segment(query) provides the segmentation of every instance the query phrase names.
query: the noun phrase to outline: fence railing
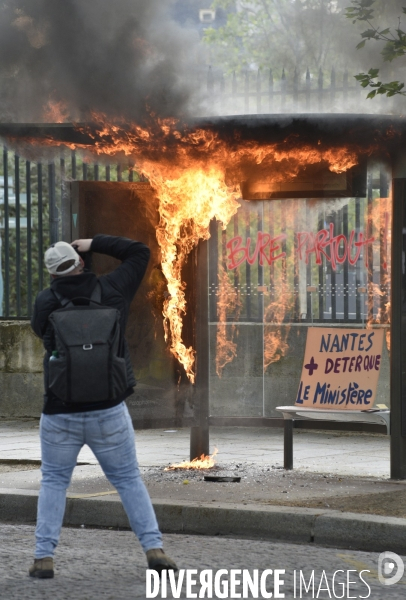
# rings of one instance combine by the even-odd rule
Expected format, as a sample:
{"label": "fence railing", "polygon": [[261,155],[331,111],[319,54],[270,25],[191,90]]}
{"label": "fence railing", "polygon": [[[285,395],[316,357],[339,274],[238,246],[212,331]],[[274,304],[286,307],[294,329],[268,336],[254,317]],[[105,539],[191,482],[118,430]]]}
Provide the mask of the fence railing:
{"label": "fence railing", "polygon": [[[90,163],[74,151],[62,153],[56,160],[32,162],[4,148],[0,168],[0,318],[28,318],[31,313],[33,299],[37,293],[49,284],[49,277],[43,266],[43,252],[49,244],[61,238],[63,227],[62,199],[67,192],[67,183],[72,180],[137,181],[139,177],[130,164],[102,164]],[[197,71],[197,85],[207,90],[205,114],[251,114],[321,112],[331,113],[338,112],[391,112],[397,101],[381,97],[368,102],[364,98],[366,91],[361,89],[348,72],[337,75],[334,69],[328,76],[321,71],[315,76],[309,72],[288,74],[283,69],[279,77],[271,70],[248,71],[227,76],[217,69],[208,67]]]}
{"label": "fence railing", "polygon": [[60,239],[63,225],[62,199],[67,192],[67,183],[72,180],[129,181],[139,181],[139,176],[129,165],[89,164],[74,152],[62,156],[57,160],[45,163],[25,160],[4,147],[0,171],[0,318],[30,318],[33,301],[37,293],[49,285],[49,276],[43,265],[43,255],[46,248],[52,243]]}
{"label": "fence railing", "polygon": [[386,166],[370,165],[367,175],[366,198],[306,199],[259,201],[242,201],[241,206],[224,231],[218,223],[213,223],[211,228],[209,272],[210,323],[227,322],[234,325],[252,323],[351,323],[385,325],[389,324],[390,288],[390,240],[391,222],[390,174]]}
{"label": "fence railing", "polygon": [[296,70],[292,73],[286,73],[284,69],[278,73],[271,69],[246,70],[240,73],[225,74],[219,69],[208,67],[199,73],[199,85],[208,92],[205,107],[206,113],[227,115],[236,114],[268,114],[292,112],[335,113],[343,112],[356,113],[370,113],[391,112],[396,109],[398,98],[388,98],[378,95],[373,101],[366,99],[367,91],[356,82],[354,75],[347,71],[337,74],[334,68],[328,74],[319,69],[318,75],[312,75],[308,68],[305,73],[300,73]]}

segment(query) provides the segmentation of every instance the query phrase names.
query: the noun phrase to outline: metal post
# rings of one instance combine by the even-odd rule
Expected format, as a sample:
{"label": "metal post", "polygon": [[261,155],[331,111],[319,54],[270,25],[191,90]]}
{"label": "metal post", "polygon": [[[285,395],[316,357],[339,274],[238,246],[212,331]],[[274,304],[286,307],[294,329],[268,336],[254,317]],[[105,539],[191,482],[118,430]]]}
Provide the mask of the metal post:
{"label": "metal post", "polygon": [[213,72],[211,67],[210,65],[207,74],[207,93],[209,105],[211,110],[213,109],[214,99],[214,79]]}
{"label": "metal post", "polygon": [[282,72],[281,83],[281,112],[284,112],[285,108],[286,98],[286,78],[285,71],[284,68]]}
{"label": "metal post", "polygon": [[16,250],[16,311],[16,316],[21,316],[21,242],[20,203],[20,187],[19,156],[15,154],[15,230],[16,234],[15,238]]}
{"label": "metal post", "polygon": [[310,301],[311,319],[311,324],[313,328],[313,293],[317,293],[317,286],[308,285],[306,289],[307,289],[307,291],[310,295]]}
{"label": "metal post", "polygon": [[10,242],[9,219],[9,200],[8,177],[8,152],[6,146],[3,149],[3,166],[4,188],[4,249],[5,262],[4,263],[4,316],[8,318],[10,311]]}
{"label": "metal post", "polygon": [[237,83],[236,74],[234,70],[232,78],[232,93],[231,91],[232,97],[232,102],[236,103],[237,93]]}
{"label": "metal post", "polygon": [[198,276],[196,276],[197,287],[196,302],[196,340],[195,344],[196,350],[196,377],[195,400],[195,418],[198,425],[191,427],[190,436],[190,460],[200,457],[203,454],[209,455],[209,427],[208,423],[209,415],[209,351],[208,328],[209,319],[208,308],[208,241],[201,241],[198,246],[197,251],[197,256]]}
{"label": "metal post", "polygon": [[245,114],[249,114],[249,90],[250,76],[249,78],[250,73],[249,73],[248,69],[246,69],[244,75],[244,104]]}
{"label": "metal post", "polygon": [[299,91],[298,93],[299,78],[298,73],[296,68],[295,68],[293,80],[293,109],[296,113],[298,105],[298,97]]}
{"label": "metal post", "polygon": [[74,150],[73,149],[71,156],[71,163],[72,175],[72,179],[76,179],[77,174],[76,173],[76,154]]}
{"label": "metal post", "polygon": [[323,84],[323,73],[320,67],[319,71],[318,80],[318,106],[319,112],[323,112],[323,91],[324,93]]}
{"label": "metal post", "polygon": [[332,107],[334,107],[336,90],[336,76],[334,67],[333,66],[331,73],[330,98],[331,106]]}
{"label": "metal post", "polygon": [[[360,232],[361,214],[361,199],[356,197],[355,202],[355,229],[358,236]],[[359,258],[356,265],[356,289],[362,285],[361,278],[361,262]],[[361,298],[358,293],[356,296],[356,321],[359,322],[361,315]]]}
{"label": "metal post", "polygon": [[402,260],[405,248],[403,231],[406,213],[405,207],[406,199],[406,178],[394,178],[393,187],[391,268],[391,336],[390,365],[391,433],[391,446],[390,450],[391,464],[391,479],[406,479],[406,399],[405,395],[406,389],[406,375],[404,369],[406,350],[406,309],[405,304],[406,280]]}
{"label": "metal post", "polygon": [[48,182],[49,204],[49,214],[50,236],[50,243],[52,244],[58,242],[59,234],[58,229],[59,221],[58,210],[56,206],[55,174],[55,166],[52,161],[48,166]]}
{"label": "metal post", "polygon": [[294,423],[293,419],[284,419],[284,469],[289,470],[293,470],[293,427]]}
{"label": "metal post", "polygon": [[273,107],[274,86],[273,73],[271,68],[269,72],[268,93],[268,102],[269,112],[272,113]]}
{"label": "metal post", "polygon": [[224,114],[225,98],[225,80],[223,72],[222,71],[220,75],[219,94],[219,108],[220,114]]}
{"label": "metal post", "polygon": [[41,290],[43,289],[43,272],[44,274],[43,257],[44,246],[43,237],[43,201],[42,168],[42,164],[37,162],[37,173],[38,195],[38,262],[38,289]]}
{"label": "metal post", "polygon": [[[344,322],[347,323],[349,319],[349,276],[348,261],[346,260],[344,264],[343,283],[344,309]],[[349,240],[348,233],[348,205],[345,205],[342,210],[342,214],[343,232],[345,239]]]}
{"label": "metal post", "polygon": [[32,221],[31,198],[31,165],[30,161],[26,161],[26,192],[27,202],[26,207],[27,229],[27,315],[31,317],[32,309]]}
{"label": "metal post", "polygon": [[190,458],[191,462],[194,458],[199,458],[203,455],[209,455],[209,427],[204,428],[199,426],[192,426],[190,433]]}
{"label": "metal post", "polygon": [[310,111],[310,107],[311,87],[311,78],[309,68],[307,68],[306,75],[305,93],[306,97],[306,111],[308,112]]}
{"label": "metal post", "polygon": [[261,73],[260,69],[258,69],[257,74],[256,88],[257,100],[257,114],[261,114],[262,110],[261,105],[262,96],[261,98]]}
{"label": "metal post", "polygon": [[65,159],[62,157],[60,163],[61,175],[61,228],[62,240],[67,241],[73,240],[72,235],[71,223],[72,221],[71,208],[71,204],[70,187],[68,182],[66,178],[66,168]]}
{"label": "metal post", "polygon": [[343,97],[344,107],[347,108],[348,92],[348,73],[346,70],[343,76]]}

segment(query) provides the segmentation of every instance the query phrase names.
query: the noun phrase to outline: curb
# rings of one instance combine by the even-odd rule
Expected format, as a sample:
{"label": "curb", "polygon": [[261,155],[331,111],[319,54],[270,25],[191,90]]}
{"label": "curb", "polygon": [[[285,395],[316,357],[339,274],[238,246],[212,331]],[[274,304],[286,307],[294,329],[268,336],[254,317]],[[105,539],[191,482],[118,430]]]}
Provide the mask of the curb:
{"label": "curb", "polygon": [[[152,500],[161,530],[165,533],[200,534],[215,536],[220,535],[229,535],[259,539],[309,543],[346,549],[383,552],[389,550],[406,555],[406,519],[400,518],[341,512],[327,509],[319,510],[307,508],[278,506],[260,506],[218,503],[214,504]],[[118,495],[113,495],[100,497],[73,498],[68,495],[64,521],[64,526],[110,527],[129,528],[129,524]],[[0,489],[0,522],[35,523],[38,491]]]}

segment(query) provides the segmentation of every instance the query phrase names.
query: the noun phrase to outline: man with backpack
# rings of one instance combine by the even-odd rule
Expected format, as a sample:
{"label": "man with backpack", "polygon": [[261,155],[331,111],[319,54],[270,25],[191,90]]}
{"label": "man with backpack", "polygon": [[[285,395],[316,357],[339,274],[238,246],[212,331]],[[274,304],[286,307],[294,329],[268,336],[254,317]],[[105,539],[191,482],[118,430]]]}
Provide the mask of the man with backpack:
{"label": "man with backpack", "polygon": [[[49,578],[54,576],[53,557],[59,538],[65,509],[66,493],[79,452],[85,443],[89,446],[98,460],[106,476],[119,493],[131,526],[147,556],[148,567],[159,572],[164,569],[177,571],[176,565],[162,550],[162,539],[149,495],[141,478],[136,457],[133,425],[124,400],[131,394],[136,383],[124,334],[131,302],[146,271],[150,253],[149,248],[142,243],[120,237],[98,235],[93,238],[53,244],[45,253],[45,265],[52,278],[51,286],[37,294],[31,324],[34,331],[43,341],[46,352],[44,358],[44,381],[45,385],[44,406],[40,424],[42,479],[38,502],[35,560],[29,571],[30,577]],[[87,256],[91,252],[97,252],[120,260],[121,264],[112,272],[99,278],[87,269],[81,254]]]}

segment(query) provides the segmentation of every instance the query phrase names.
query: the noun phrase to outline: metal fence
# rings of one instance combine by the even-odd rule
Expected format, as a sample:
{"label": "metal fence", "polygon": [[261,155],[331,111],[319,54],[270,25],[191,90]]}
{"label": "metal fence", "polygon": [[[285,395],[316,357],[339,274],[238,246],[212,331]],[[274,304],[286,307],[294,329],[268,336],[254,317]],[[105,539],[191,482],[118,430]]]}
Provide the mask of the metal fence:
{"label": "metal fence", "polygon": [[[283,319],[293,321],[359,322],[377,319],[381,322],[387,322],[388,316],[386,307],[389,301],[389,204],[383,211],[383,202],[388,196],[390,174],[383,169],[368,172],[367,198],[355,198],[337,207],[332,207],[331,201],[318,203],[315,229],[328,228],[333,222],[335,234],[344,236],[348,242],[353,230],[355,236],[373,237],[375,242],[362,248],[356,263],[352,264],[347,260],[336,269],[326,258],[317,266],[312,258],[306,266],[294,253],[295,239],[287,239],[282,243],[288,258],[268,267],[259,264],[258,259],[233,271],[233,285],[238,288],[242,305],[239,318],[245,321],[263,321],[266,304],[270,304],[269,314],[276,314],[272,305],[284,289],[284,282],[288,282],[294,297]],[[64,225],[63,199],[68,192],[68,182],[73,180],[138,181],[141,177],[128,165],[112,165],[90,164],[73,152],[47,164],[25,160],[4,148],[0,172],[0,231],[1,253],[0,278],[0,319],[27,318],[31,315],[33,300],[38,292],[49,285],[49,276],[43,266],[43,252],[50,244],[60,239]],[[212,226],[211,247],[218,259],[213,256],[210,279],[211,301],[211,322],[217,322],[218,265],[226,264],[226,240],[239,232],[254,240],[261,229],[271,234],[279,227],[280,232],[289,231],[293,221],[298,227],[299,213],[310,216],[311,201],[284,201],[265,203],[250,203],[250,208],[237,214],[225,233]],[[289,303],[286,298],[282,301],[287,307]]]}
{"label": "metal fence", "polygon": [[211,226],[209,283],[210,295],[210,322],[214,324],[223,321],[230,323],[371,323],[385,325],[389,323],[390,279],[390,174],[386,167],[374,165],[368,168],[366,198],[272,200],[268,201],[245,201],[224,231],[217,222]]}
{"label": "metal fence", "polygon": [[270,69],[246,70],[240,73],[225,74],[219,69],[209,67],[199,73],[199,84],[202,89],[207,89],[207,101],[204,109],[210,114],[232,115],[237,114],[264,114],[309,112],[348,113],[391,113],[399,99],[395,97],[391,99],[379,95],[372,101],[366,99],[367,91],[356,82],[354,75],[347,71],[337,74],[334,68],[328,74],[320,69],[317,75],[311,74],[308,68],[305,73],[300,73],[296,70],[292,73],[286,73],[284,69],[280,72]]}
{"label": "metal fence", "polygon": [[[63,228],[62,199],[67,192],[67,183],[72,180],[129,181],[138,181],[140,177],[130,164],[95,164],[83,159],[79,153],[66,151],[57,159],[50,162],[27,160],[4,148],[0,169],[0,319],[30,318],[33,299],[37,293],[49,284],[48,274],[43,267],[43,251],[49,244],[59,239]],[[283,71],[279,80],[271,70],[247,71],[226,76],[218,70],[209,68],[198,73],[199,85],[207,89],[206,114],[248,114],[314,112],[362,112],[380,111],[382,101],[390,113],[389,99],[382,98],[363,104],[362,99],[366,94],[347,72],[337,77],[334,68],[327,78],[321,71],[316,78],[308,71],[301,75],[295,71],[292,76]],[[338,317],[334,292],[329,300],[317,300],[319,318],[325,318],[326,307],[333,320]],[[337,279],[334,272],[326,278],[334,291]],[[358,301],[355,311],[357,320],[361,315]],[[344,307],[344,315],[351,310]],[[348,274],[349,281],[353,275]]]}
{"label": "metal fence", "polygon": [[129,181],[139,181],[139,176],[130,165],[89,164],[74,152],[64,155],[52,162],[34,162],[23,159],[4,147],[0,171],[0,244],[1,248],[0,277],[0,318],[7,319],[29,318],[32,311],[33,300],[38,292],[49,285],[49,276],[43,265],[43,253],[50,244],[60,239],[63,226],[62,200],[67,193],[67,183],[72,180]]}

